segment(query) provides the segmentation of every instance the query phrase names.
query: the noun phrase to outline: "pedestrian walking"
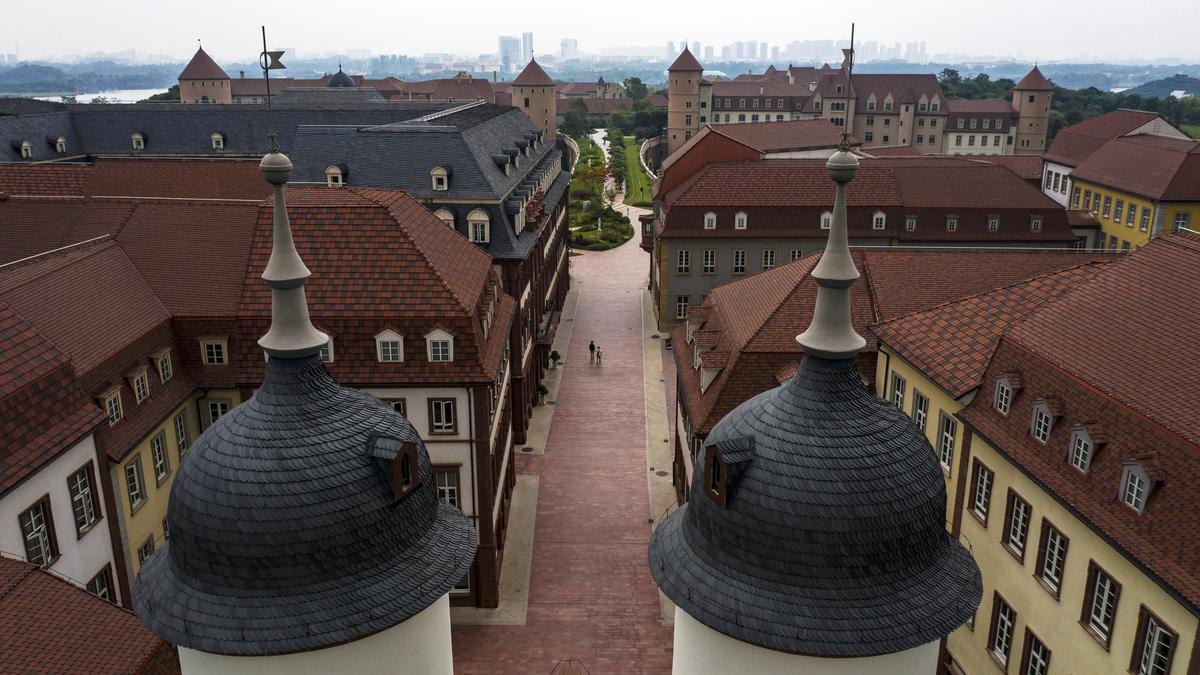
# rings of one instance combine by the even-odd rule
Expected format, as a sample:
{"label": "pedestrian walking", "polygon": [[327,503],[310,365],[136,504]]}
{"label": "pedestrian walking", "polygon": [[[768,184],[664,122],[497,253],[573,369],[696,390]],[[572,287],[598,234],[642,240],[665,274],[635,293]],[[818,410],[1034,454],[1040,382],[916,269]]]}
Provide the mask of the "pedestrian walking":
{"label": "pedestrian walking", "polygon": [[594,341],[589,341],[589,363],[595,363],[596,357],[596,353],[597,349]]}
{"label": "pedestrian walking", "polygon": [[596,365],[602,365],[603,356],[603,352],[602,348],[597,347],[595,354]]}

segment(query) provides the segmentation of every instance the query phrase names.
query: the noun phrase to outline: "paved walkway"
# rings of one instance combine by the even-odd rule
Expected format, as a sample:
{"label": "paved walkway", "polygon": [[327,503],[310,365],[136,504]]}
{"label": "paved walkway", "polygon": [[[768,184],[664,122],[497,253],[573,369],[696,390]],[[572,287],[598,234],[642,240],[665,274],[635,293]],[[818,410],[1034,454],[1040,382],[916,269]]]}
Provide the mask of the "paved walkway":
{"label": "paved walkway", "polygon": [[[579,291],[571,338],[544,455],[519,455],[517,472],[538,476],[536,518],[526,624],[522,626],[486,625],[455,625],[453,631],[456,671],[462,673],[550,674],[559,662],[575,659],[593,675],[609,673],[670,673],[671,631],[660,623],[659,595],[649,573],[646,554],[650,531],[643,356],[642,296],[648,264],[636,238],[608,252],[586,252],[572,259],[572,283]],[[588,340],[594,340],[606,352],[603,366],[588,363]]]}

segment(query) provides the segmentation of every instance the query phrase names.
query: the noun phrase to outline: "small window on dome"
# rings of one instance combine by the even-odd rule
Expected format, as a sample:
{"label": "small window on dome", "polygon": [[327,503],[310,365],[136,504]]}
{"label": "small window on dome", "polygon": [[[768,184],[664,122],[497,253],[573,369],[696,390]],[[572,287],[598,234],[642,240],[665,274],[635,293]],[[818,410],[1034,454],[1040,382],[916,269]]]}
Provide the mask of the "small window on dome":
{"label": "small window on dome", "polygon": [[719,448],[714,445],[707,447],[708,459],[705,465],[705,471],[704,480],[705,490],[715,503],[723,507],[726,505],[727,487],[727,473],[724,461],[721,457]]}
{"label": "small window on dome", "polygon": [[420,484],[417,446],[413,443],[403,443],[392,462],[392,479],[393,501],[398,501],[416,490]]}

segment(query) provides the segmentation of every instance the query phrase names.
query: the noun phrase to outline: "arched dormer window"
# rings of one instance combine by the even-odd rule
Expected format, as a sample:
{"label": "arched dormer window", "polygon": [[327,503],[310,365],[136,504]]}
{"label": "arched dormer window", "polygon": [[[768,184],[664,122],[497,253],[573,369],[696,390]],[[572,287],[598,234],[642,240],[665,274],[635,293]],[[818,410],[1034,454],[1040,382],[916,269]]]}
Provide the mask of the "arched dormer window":
{"label": "arched dormer window", "polygon": [[717,218],[715,213],[709,212],[704,215],[704,229],[709,230],[716,229],[716,222]]}
{"label": "arched dormer window", "polygon": [[27,140],[21,142],[20,149],[21,157],[27,159],[32,159],[32,143]]}
{"label": "arched dormer window", "polygon": [[735,229],[739,230],[743,230],[747,229],[747,214],[743,212],[740,212],[735,215]]}
{"label": "arched dormer window", "polygon": [[224,136],[219,132],[215,132],[211,134],[210,138],[213,150],[224,150]]}
{"label": "arched dormer window", "polygon": [[449,182],[449,171],[444,167],[434,167],[431,171],[432,189],[435,191],[444,191],[448,190]]}
{"label": "arched dormer window", "polygon": [[486,243],[490,242],[490,219],[487,213],[480,209],[475,209],[469,213],[467,217],[469,234],[469,238],[472,243]]}
{"label": "arched dormer window", "polygon": [[826,211],[821,214],[820,221],[820,228],[826,230],[831,229],[832,221],[832,212]]}
{"label": "arched dormer window", "polygon": [[395,363],[404,361],[404,348],[403,343],[404,339],[402,335],[391,329],[387,329],[376,335],[375,338],[377,350],[377,358],[379,362],[386,363]]}
{"label": "arched dormer window", "polygon": [[443,208],[435,212],[435,216],[451,227],[454,227],[455,223],[455,217],[453,213],[447,209]]}
{"label": "arched dormer window", "polygon": [[409,442],[403,443],[397,439],[386,437],[372,437],[369,452],[378,470],[389,484],[392,490],[393,502],[397,502],[417,490],[421,483],[421,474],[419,462],[419,451],[416,443]]}
{"label": "arched dormer window", "polygon": [[436,329],[425,335],[428,361],[436,363],[453,361],[454,339],[452,335],[445,331],[440,329]]}
{"label": "arched dormer window", "polygon": [[133,150],[144,150],[146,140],[145,135],[139,132],[136,132],[131,135],[131,141]]}
{"label": "arched dormer window", "polygon": [[326,181],[328,186],[340,186],[344,184],[345,178],[343,170],[338,165],[332,165],[326,168],[325,173]]}
{"label": "arched dormer window", "polygon": [[871,94],[867,100],[867,111],[875,111],[877,106],[876,98],[874,94]]}
{"label": "arched dormer window", "polygon": [[880,211],[876,211],[873,215],[872,222],[872,226],[874,230],[881,230],[885,229],[886,223],[886,216],[884,212]]}
{"label": "arched dormer window", "polygon": [[55,148],[57,153],[66,153],[67,150],[65,137],[60,136],[56,140]]}

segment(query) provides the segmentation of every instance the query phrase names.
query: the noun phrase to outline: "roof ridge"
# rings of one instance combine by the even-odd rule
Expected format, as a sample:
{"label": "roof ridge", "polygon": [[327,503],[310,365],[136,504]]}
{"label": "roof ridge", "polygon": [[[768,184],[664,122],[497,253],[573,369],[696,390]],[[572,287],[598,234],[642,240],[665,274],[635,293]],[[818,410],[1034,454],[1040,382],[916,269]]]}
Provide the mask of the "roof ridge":
{"label": "roof ridge", "polygon": [[111,239],[115,245],[115,239],[111,233],[106,233],[96,237],[66,245],[30,256],[5,263],[0,264],[0,272],[5,272],[14,269],[18,269],[28,266],[57,255],[64,255],[91,247],[99,249],[102,245],[101,239]]}
{"label": "roof ridge", "polygon": [[[802,262],[814,256],[818,258],[809,268],[806,272],[803,273],[783,296],[782,300],[775,307],[776,311],[780,305],[786,302],[805,280],[811,276],[812,271],[816,266],[819,261],[819,256],[824,253],[805,257],[782,266],[777,269],[782,269],[788,266]],[[767,313],[760,324],[750,334],[743,345],[743,347],[736,350],[741,353],[744,347],[748,345],[755,340],[776,312],[772,311]]]}

